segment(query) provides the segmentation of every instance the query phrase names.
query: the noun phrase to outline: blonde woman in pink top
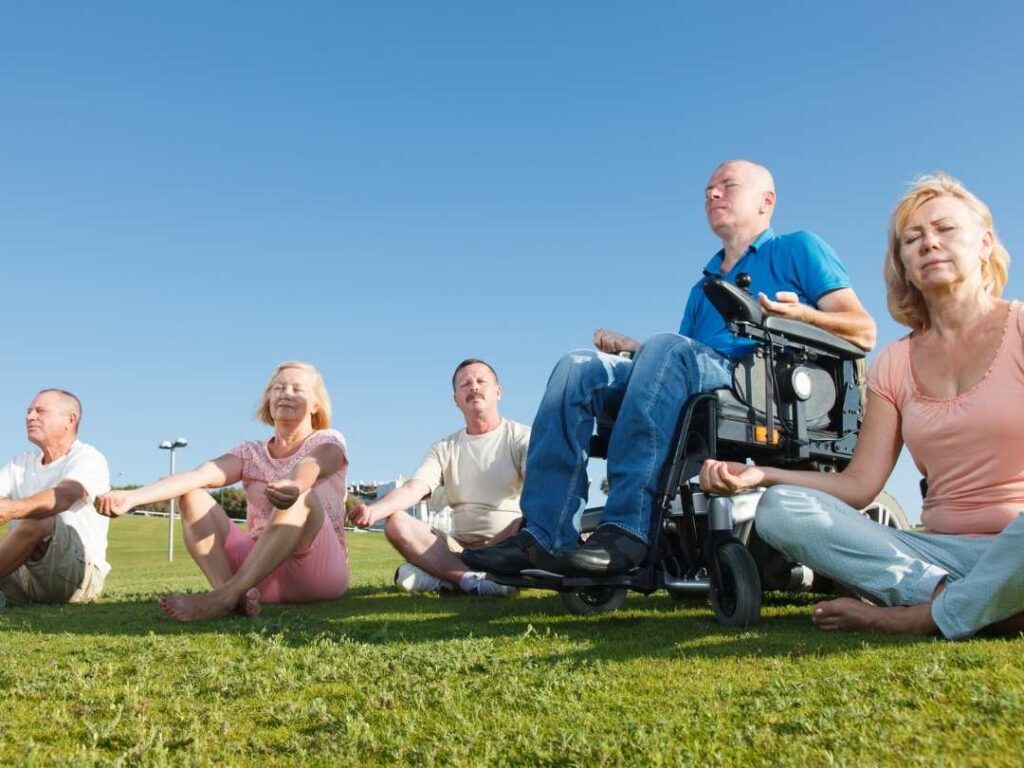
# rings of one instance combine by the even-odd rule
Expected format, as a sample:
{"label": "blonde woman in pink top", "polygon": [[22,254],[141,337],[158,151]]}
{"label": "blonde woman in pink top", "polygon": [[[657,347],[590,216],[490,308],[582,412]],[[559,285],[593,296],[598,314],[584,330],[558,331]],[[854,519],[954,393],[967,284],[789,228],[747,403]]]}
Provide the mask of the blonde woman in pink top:
{"label": "blonde woman in pink top", "polygon": [[[180,496],[183,536],[189,551],[213,589],[200,594],[177,594],[160,599],[160,607],[172,618],[183,621],[216,618],[235,611],[252,616],[259,611],[260,603],[328,601],[342,597],[347,588],[349,575],[343,525],[348,460],[343,435],[329,428],[332,407],[321,374],[308,363],[284,362],[277,367],[265,388],[257,417],[275,429],[270,439],[244,442],[218,458],[138,489],[108,493],[98,498],[95,505],[100,513],[117,517],[140,505]],[[232,522],[206,489],[226,486],[242,481],[247,497],[247,534]]]}
{"label": "blonde woman in pink top", "polygon": [[[920,178],[898,203],[891,218],[885,273],[890,314],[912,330],[910,335],[882,349],[872,365],[863,425],[850,466],[838,474],[789,471],[708,460],[702,470],[702,486],[726,494],[753,487],[770,486],[758,506],[756,524],[760,536],[785,554],[844,584],[873,602],[842,598],[816,604],[812,620],[821,630],[864,630],[967,638],[979,631],[1016,632],[1024,629],[1024,459],[1020,447],[1024,429],[1024,306],[1000,299],[1010,258],[996,235],[989,209],[957,181],[944,174]],[[857,514],[884,487],[904,443],[929,485],[921,516],[925,531],[909,532],[882,527]]]}

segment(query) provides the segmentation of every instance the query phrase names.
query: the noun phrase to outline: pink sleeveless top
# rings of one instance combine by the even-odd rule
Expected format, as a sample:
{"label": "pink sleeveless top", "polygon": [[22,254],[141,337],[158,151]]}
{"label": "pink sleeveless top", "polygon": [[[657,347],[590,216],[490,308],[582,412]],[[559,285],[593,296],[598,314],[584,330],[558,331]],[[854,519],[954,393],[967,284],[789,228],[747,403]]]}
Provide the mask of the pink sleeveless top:
{"label": "pink sleeveless top", "polygon": [[347,453],[345,439],[341,433],[332,429],[314,431],[295,453],[285,458],[277,459],[270,455],[268,447],[269,440],[245,441],[228,451],[242,461],[242,480],[247,500],[247,528],[250,536],[258,538],[273,515],[274,509],[264,492],[268,483],[286,477],[298,462],[307,456],[317,447],[325,443],[337,444],[345,456],[345,462],[337,472],[327,477],[320,477],[313,486],[341,545],[345,547],[344,533],[347,462]]}
{"label": "pink sleeveless top", "polygon": [[1002,339],[986,375],[968,391],[951,399],[935,399],[922,393],[914,380],[911,364],[909,336],[885,347],[874,360],[869,373],[868,388],[897,407],[901,420],[901,435],[919,471],[928,479],[928,491],[922,509],[922,522],[929,532],[955,534],[999,534],[1024,508],[1024,409],[1021,405],[1024,394],[1024,306],[1014,300],[1010,307]]}

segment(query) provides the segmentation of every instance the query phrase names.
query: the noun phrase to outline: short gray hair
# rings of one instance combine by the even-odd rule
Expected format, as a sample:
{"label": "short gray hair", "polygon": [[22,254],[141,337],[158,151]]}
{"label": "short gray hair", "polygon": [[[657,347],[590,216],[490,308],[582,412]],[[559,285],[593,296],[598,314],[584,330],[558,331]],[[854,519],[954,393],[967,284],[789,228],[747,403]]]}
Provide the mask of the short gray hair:
{"label": "short gray hair", "polygon": [[44,388],[37,393],[37,396],[47,393],[54,393],[60,396],[64,402],[68,411],[76,415],[76,432],[80,425],[82,418],[82,405],[80,399],[74,394],[67,390],[59,388]]}

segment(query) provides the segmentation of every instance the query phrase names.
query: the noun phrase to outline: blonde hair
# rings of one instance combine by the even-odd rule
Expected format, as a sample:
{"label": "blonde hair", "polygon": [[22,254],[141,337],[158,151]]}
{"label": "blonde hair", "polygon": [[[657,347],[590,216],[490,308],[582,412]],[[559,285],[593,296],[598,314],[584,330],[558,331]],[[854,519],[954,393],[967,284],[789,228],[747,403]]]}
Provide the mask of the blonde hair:
{"label": "blonde hair", "polygon": [[995,231],[991,211],[982,201],[964,187],[960,181],[943,172],[919,176],[898,202],[890,217],[888,244],[884,267],[888,309],[893,319],[915,331],[926,330],[930,325],[930,318],[922,293],[907,280],[905,267],[900,255],[903,231],[911,214],[927,202],[942,196],[949,196],[960,200],[978,216],[981,226],[992,233],[992,250],[987,260],[983,260],[981,267],[984,288],[993,296],[998,298],[1006,284],[1010,257]]}
{"label": "blonde hair", "polygon": [[263,423],[272,426],[274,422],[270,412],[269,397],[271,389],[278,375],[286,369],[296,369],[309,372],[313,378],[313,389],[314,401],[318,407],[316,412],[312,415],[312,425],[314,429],[325,429],[329,427],[332,413],[332,408],[329,394],[321,374],[314,366],[308,363],[299,361],[287,361],[281,363],[276,367],[263,391],[260,405],[255,414],[256,418]]}

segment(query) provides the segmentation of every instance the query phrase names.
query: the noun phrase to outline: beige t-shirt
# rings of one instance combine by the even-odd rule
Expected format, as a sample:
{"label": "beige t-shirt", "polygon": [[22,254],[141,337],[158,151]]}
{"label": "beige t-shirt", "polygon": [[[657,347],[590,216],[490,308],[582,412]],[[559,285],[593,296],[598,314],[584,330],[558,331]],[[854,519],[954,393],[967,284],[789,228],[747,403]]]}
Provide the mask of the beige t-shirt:
{"label": "beige t-shirt", "polygon": [[488,540],[521,517],[519,501],[523,483],[530,430],[527,426],[503,418],[497,428],[482,435],[470,435],[462,429],[435,443],[427,453],[412,478],[424,482],[432,493],[442,484],[452,509],[451,535],[463,543],[472,544]]}

